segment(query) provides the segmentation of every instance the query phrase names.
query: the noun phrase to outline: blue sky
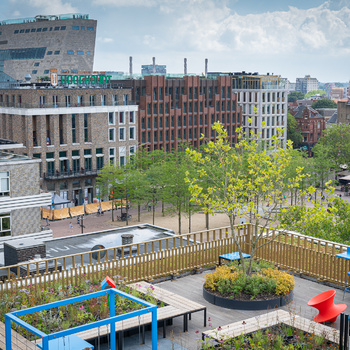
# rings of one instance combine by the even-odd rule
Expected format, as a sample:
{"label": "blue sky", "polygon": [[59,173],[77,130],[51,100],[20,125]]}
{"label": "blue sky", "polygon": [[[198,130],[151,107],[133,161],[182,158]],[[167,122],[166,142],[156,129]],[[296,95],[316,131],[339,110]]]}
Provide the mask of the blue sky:
{"label": "blue sky", "polygon": [[201,74],[204,70],[204,59],[209,58],[209,71],[251,71],[263,74],[268,72],[278,74],[292,81],[307,74],[317,78],[322,82],[335,81],[345,82],[349,80],[350,44],[350,0],[294,0],[290,1],[282,0],[41,0],[0,0],[0,20],[35,16],[39,14],[88,13],[90,17],[98,21],[94,70],[128,71],[129,56],[133,56],[134,72],[139,74],[142,64],[151,64],[154,55],[158,64],[165,64],[169,73],[183,73],[183,58],[187,58],[189,72]]}

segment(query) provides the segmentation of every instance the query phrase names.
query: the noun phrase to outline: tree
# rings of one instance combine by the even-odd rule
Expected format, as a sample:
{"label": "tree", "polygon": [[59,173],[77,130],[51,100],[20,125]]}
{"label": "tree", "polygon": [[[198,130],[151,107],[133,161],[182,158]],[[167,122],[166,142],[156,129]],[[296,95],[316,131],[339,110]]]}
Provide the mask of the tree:
{"label": "tree", "polygon": [[[197,175],[193,177],[187,176],[193,201],[202,207],[205,212],[213,213],[219,210],[225,213],[229,217],[231,235],[240,255],[243,272],[250,275],[252,262],[257,251],[262,246],[271,242],[275,238],[266,238],[265,229],[277,220],[277,211],[286,201],[284,195],[290,186],[297,186],[301,179],[301,169],[297,169],[297,175],[287,183],[285,180],[287,167],[291,158],[291,142],[287,140],[287,148],[281,147],[281,139],[283,135],[283,129],[277,128],[277,134],[272,137],[271,147],[262,147],[255,135],[244,135],[242,128],[238,129],[238,143],[232,148],[227,139],[227,130],[219,123],[215,123],[213,127],[217,134],[216,142],[207,142],[205,156],[195,150],[188,150],[189,155],[198,167]],[[250,257],[247,266],[243,258],[239,235],[235,229],[235,218],[246,216],[253,225],[253,230],[249,238],[251,247]],[[202,179],[210,178],[213,184],[206,189],[201,186]],[[212,159],[217,160],[214,169]]]}
{"label": "tree", "polygon": [[305,94],[305,99],[307,99],[311,97],[312,96],[319,95],[324,96],[322,95],[327,95],[327,92],[321,89],[317,89],[319,90],[314,90],[310,91]]}
{"label": "tree", "polygon": [[293,91],[288,94],[288,102],[295,102],[296,100],[300,100],[304,99],[304,93],[297,91]]}
{"label": "tree", "polygon": [[337,124],[325,130],[324,135],[318,140],[317,147],[325,146],[327,150],[328,157],[334,161],[334,166],[338,169],[340,164],[345,164],[350,165],[350,125],[344,124]]}
{"label": "tree", "polygon": [[311,107],[314,109],[325,108],[337,108],[337,104],[333,101],[332,100],[327,98],[323,98],[323,99],[318,100],[312,103]]}
{"label": "tree", "polygon": [[288,111],[287,116],[287,139],[291,141],[292,141],[294,149],[295,147],[296,149],[303,140],[302,134],[301,133],[299,129],[298,130],[297,122],[294,116]]}

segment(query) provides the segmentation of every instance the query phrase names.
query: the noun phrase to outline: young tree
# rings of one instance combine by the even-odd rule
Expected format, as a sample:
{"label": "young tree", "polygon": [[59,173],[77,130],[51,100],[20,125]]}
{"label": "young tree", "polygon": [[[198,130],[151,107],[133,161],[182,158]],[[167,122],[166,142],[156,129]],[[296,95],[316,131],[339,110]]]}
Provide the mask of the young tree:
{"label": "young tree", "polygon": [[[290,186],[297,187],[303,175],[300,175],[301,169],[297,169],[297,173],[294,179],[290,179],[288,185],[285,180],[287,167],[291,159],[291,142],[287,140],[287,147],[283,148],[279,145],[284,132],[281,128],[272,138],[272,147],[262,147],[255,135],[244,135],[241,127],[238,131],[238,143],[232,148],[227,139],[227,130],[219,123],[215,123],[213,127],[217,134],[215,142],[209,142],[206,146],[206,155],[204,156],[196,150],[188,150],[189,155],[199,168],[195,177],[187,176],[193,201],[202,207],[204,211],[212,213],[219,210],[225,213],[229,217],[232,238],[237,246],[241,260],[243,271],[250,276],[252,263],[257,250],[265,244],[260,240],[264,237],[265,229],[277,220],[278,209],[285,203],[284,195]],[[249,221],[254,224],[250,239],[251,247],[250,257],[247,267],[242,254],[242,248],[239,242],[238,234],[235,229],[235,218],[243,216],[248,217]],[[211,178],[212,184],[204,191],[201,180]],[[212,159],[217,160],[214,170]],[[269,203],[268,211],[265,206]]]}

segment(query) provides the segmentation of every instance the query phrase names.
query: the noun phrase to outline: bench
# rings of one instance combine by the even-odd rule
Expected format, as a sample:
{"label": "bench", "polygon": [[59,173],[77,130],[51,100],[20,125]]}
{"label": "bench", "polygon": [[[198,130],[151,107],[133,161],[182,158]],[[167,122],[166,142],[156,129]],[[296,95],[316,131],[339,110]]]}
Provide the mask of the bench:
{"label": "bench", "polygon": [[[188,331],[188,322],[191,318],[191,313],[202,311],[204,312],[204,326],[206,326],[206,307],[183,297],[160,288],[143,281],[142,282],[131,284],[130,286],[142,293],[147,293],[152,285],[152,295],[158,300],[164,303],[165,306],[157,309],[157,321],[162,324],[163,332],[163,338],[166,338],[166,329],[167,321],[172,321],[176,317],[183,317],[183,330],[184,332]],[[151,314],[148,313],[139,317],[134,317],[121,321],[116,322],[115,326],[118,342],[118,349],[123,349],[123,344],[124,332],[130,330],[137,328],[140,328],[142,335],[142,342],[144,345],[145,339],[145,326],[151,324]],[[75,334],[85,340],[89,340],[104,336],[108,336],[110,333],[110,326],[103,326]]]}
{"label": "bench", "polygon": [[[227,254],[219,255],[219,266],[221,266],[221,261],[222,259],[232,261],[238,260],[238,262],[239,264],[241,259],[239,253],[240,252],[232,252]],[[242,253],[244,259],[250,257],[250,255],[245,253]]]}

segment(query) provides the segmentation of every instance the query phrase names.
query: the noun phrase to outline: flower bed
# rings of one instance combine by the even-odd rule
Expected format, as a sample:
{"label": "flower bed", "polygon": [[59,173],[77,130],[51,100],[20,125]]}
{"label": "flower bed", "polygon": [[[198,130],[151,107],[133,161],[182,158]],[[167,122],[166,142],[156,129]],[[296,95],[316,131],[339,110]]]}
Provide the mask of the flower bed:
{"label": "flower bed", "polygon": [[[238,266],[231,266],[225,265],[217,267],[214,273],[206,274],[203,295],[206,300],[220,306],[231,308],[252,309],[261,309],[275,307],[279,307],[284,305],[292,300],[292,292],[294,288],[294,277],[285,272],[272,267],[264,267],[264,263],[254,265],[255,272],[250,276],[246,275],[240,270]],[[262,305],[257,307],[252,306],[251,301],[256,302],[263,302],[255,304]],[[231,301],[237,301],[237,305],[232,302]]]}
{"label": "flower bed", "polygon": [[233,350],[254,349],[269,349],[273,350],[302,349],[310,349],[314,350],[329,349],[338,349],[339,345],[326,339],[324,336],[319,336],[281,323],[274,326],[248,334],[243,334],[235,338],[227,339],[220,339],[218,343],[214,343],[209,339],[202,341],[201,348],[206,350],[215,349],[229,349]]}
{"label": "flower bed", "polygon": [[[109,317],[108,299],[106,295],[103,297],[90,299],[81,302],[28,315],[25,319],[31,325],[47,334],[89,323]],[[32,285],[22,289],[14,289],[4,295],[3,299],[0,302],[0,320],[4,323],[4,315],[9,312],[44,304],[81,295],[95,292],[101,289],[100,282],[96,280],[93,281],[81,279],[77,285],[63,287],[62,285],[56,284],[45,290]],[[153,286],[150,286],[146,293],[140,293],[136,289],[124,284],[122,279],[118,276],[114,276],[114,279],[119,281],[118,289],[147,301],[156,305],[163,306],[163,303],[159,303],[157,299],[153,297],[152,292]],[[126,313],[143,308],[143,306],[125,298],[116,296],[115,301],[115,307],[116,315]],[[18,331],[21,335],[30,336],[31,333],[20,327]]]}

